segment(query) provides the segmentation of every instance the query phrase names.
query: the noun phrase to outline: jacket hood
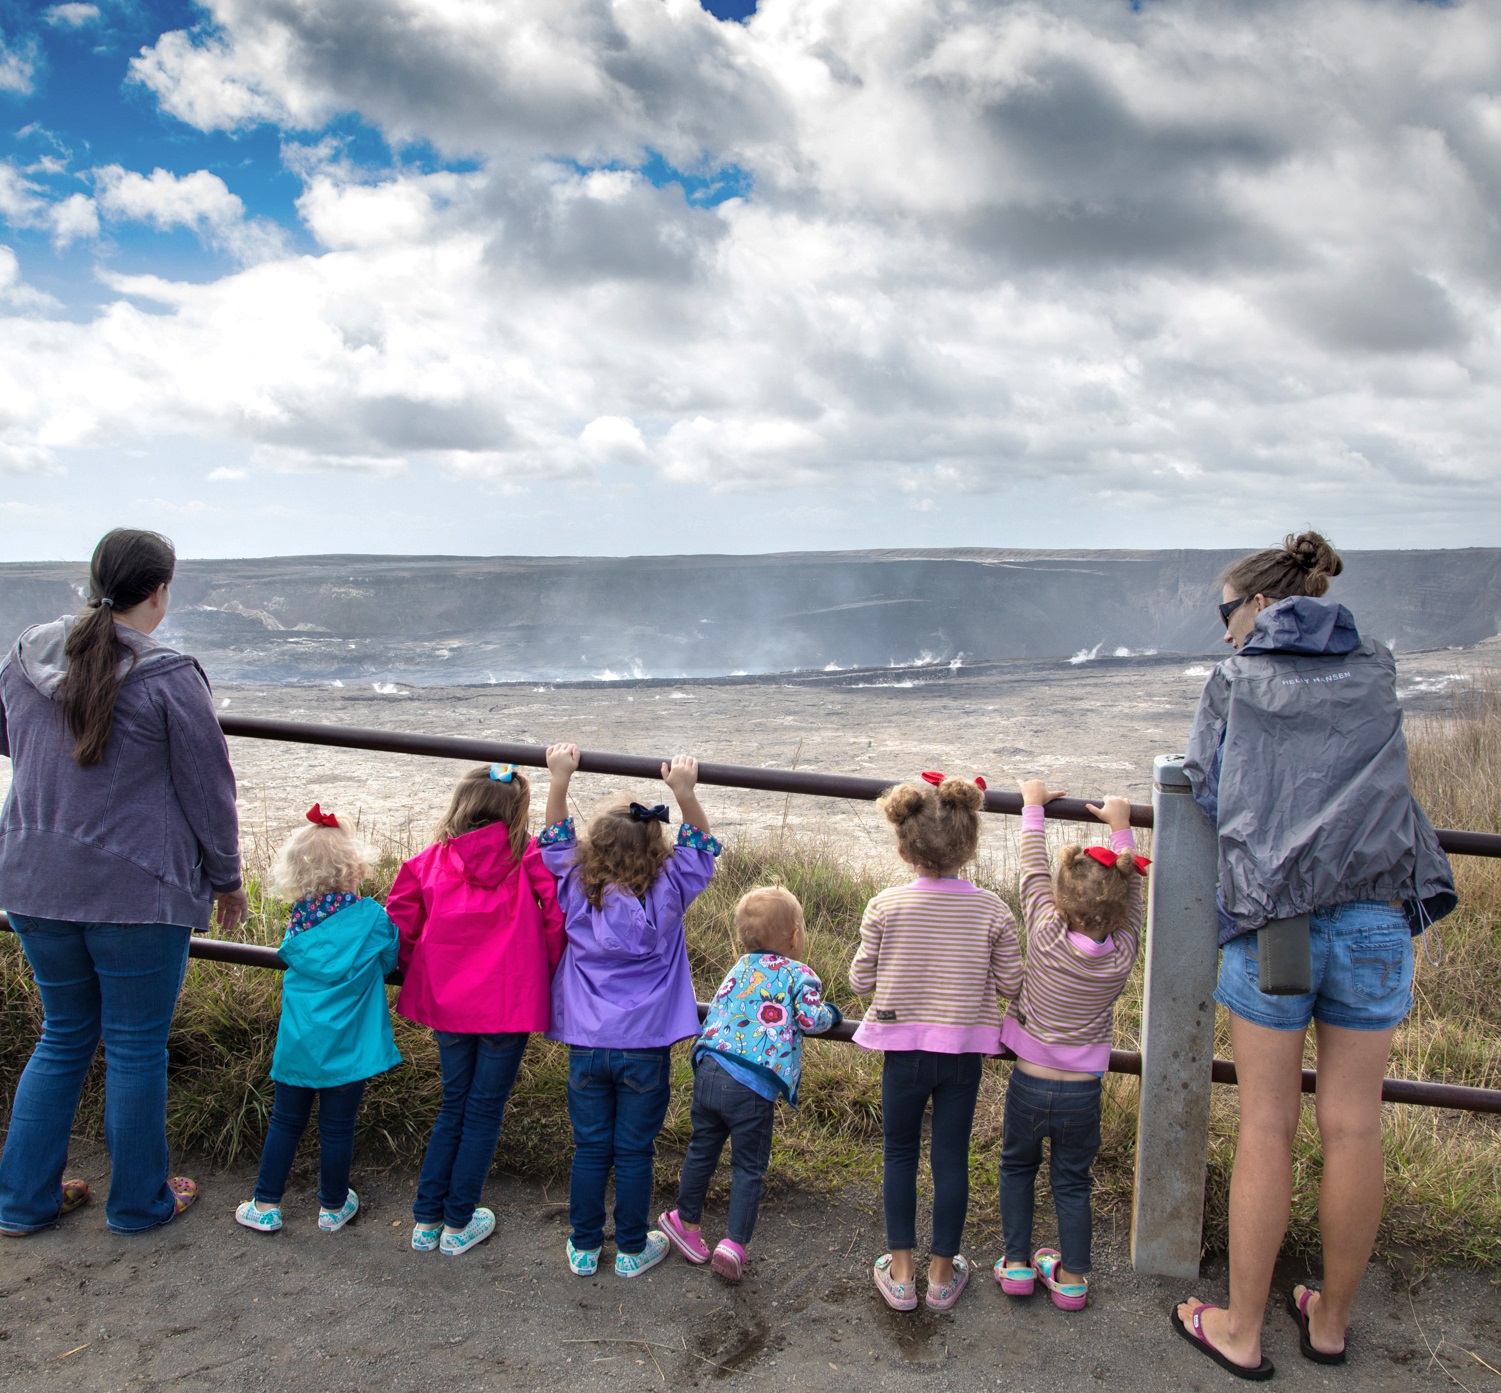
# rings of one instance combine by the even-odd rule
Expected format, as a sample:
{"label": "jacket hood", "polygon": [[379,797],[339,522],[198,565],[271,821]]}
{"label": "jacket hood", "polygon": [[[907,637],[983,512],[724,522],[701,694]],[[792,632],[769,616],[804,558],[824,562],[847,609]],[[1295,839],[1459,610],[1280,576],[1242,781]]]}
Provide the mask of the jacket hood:
{"label": "jacket hood", "polygon": [[1354,652],[1362,644],[1353,617],[1343,605],[1311,597],[1297,596],[1274,602],[1259,615],[1246,642],[1239,651],[1244,655],[1279,653],[1337,656]]}
{"label": "jacket hood", "polygon": [[509,840],[510,832],[505,823],[493,823],[454,838],[444,845],[441,854],[449,868],[468,882],[486,888],[496,888],[515,873],[520,863],[512,854]]}
{"label": "jacket hood", "polygon": [[[56,621],[33,627],[21,635],[11,656],[24,675],[40,693],[50,699],[54,699],[67,671],[66,643],[77,616],[66,616]],[[182,656],[174,649],[151,636],[117,623],[115,627],[116,636],[134,653],[134,659],[122,658],[117,674],[121,680],[147,662]]]}
{"label": "jacket hood", "polygon": [[374,901],[360,900],[289,939],[285,939],[277,951],[288,966],[325,985],[348,981],[379,959],[389,937],[383,912]]}

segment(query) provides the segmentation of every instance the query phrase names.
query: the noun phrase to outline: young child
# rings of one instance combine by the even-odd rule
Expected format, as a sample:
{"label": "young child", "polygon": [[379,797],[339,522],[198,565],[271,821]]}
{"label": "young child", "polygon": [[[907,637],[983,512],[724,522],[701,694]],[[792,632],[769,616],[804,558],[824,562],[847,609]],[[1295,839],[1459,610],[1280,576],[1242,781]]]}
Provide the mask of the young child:
{"label": "young child", "polygon": [[[1101,1081],[1113,1040],[1113,1008],[1133,968],[1140,936],[1142,905],[1138,882],[1149,862],[1135,854],[1128,800],[1116,796],[1089,810],[1111,827],[1111,848],[1068,846],[1061,851],[1056,879],[1050,878],[1044,831],[1044,804],[1063,795],[1040,780],[1021,781],[1023,797],[1021,898],[1028,939],[1024,983],[1003,1024],[1002,1040],[1017,1056],[1006,1096],[999,1197],[1006,1254],[993,1271],[1005,1293],[1030,1296],[1039,1277],[1060,1309],[1074,1311],[1085,1307],[1090,1266],[1092,1164],[1100,1144]],[[1049,1142],[1050,1183],[1059,1227],[1059,1250],[1043,1247],[1031,1256],[1035,1179],[1041,1163],[1043,1139]]]}
{"label": "young child", "polygon": [[281,1014],[271,1071],[275,1093],[254,1196],[236,1209],[237,1222],[256,1231],[273,1232],[284,1226],[280,1203],[298,1146],[317,1100],[320,1152],[319,1229],[332,1233],[345,1226],[360,1208],[356,1192],[348,1186],[356,1118],[367,1080],[401,1062],[393,1036],[383,980],[397,963],[397,931],[379,904],[356,893],[369,868],[369,853],[335,817],[315,804],[306,815],[309,822],[282,846],[269,877],[271,890],[294,905],[278,953],[285,962]]}
{"label": "young child", "polygon": [[506,1105],[524,1056],[529,1032],[546,1030],[550,1020],[550,982],[564,945],[563,923],[553,879],[528,831],[530,788],[527,778],[510,764],[471,769],[459,781],[432,845],[401,867],[386,903],[401,936],[399,962],[405,978],[395,1007],[403,1016],[433,1029],[441,1060],[442,1100],[423,1162],[414,1206],[413,1249],[457,1256],[488,1238],[496,1225],[493,1211],[478,1204],[494,1158]]}
{"label": "young child", "polygon": [[1002,998],[1014,998],[1021,983],[1021,953],[1015,919],[999,897],[957,876],[977,850],[984,784],[925,772],[922,783],[898,785],[883,796],[880,804],[896,831],[898,854],[919,873],[912,883],[882,891],[867,905],[848,979],[855,992],[874,996],[854,1039],[863,1047],[885,1051],[882,1081],[883,1196],[889,1252],[877,1260],[873,1275],[880,1294],[895,1311],[911,1311],[918,1302],[915,1264],[917,1179],[924,1112],[932,1100],[931,1163],[934,1190],[931,1247],[926,1304],[937,1312],[952,1309],[968,1281],[969,1267],[959,1250],[967,1213],[970,1141],[983,1057],[1000,1053]]}
{"label": "young child", "polygon": [[720,849],[696,794],[697,760],[680,755],[660,768],[683,816],[675,847],[663,832],[669,818],[667,807],[619,802],[593,816],[585,841],[578,842],[566,808],[569,782],[579,763],[578,747],[557,743],[547,750],[550,785],[541,844],[544,862],[558,878],[558,896],[568,941],[552,984],[552,1023],[547,1037],[570,1045],[567,1097],[576,1146],[571,1170],[569,1264],[575,1274],[588,1277],[596,1271],[604,1238],[606,1185],[615,1171],[615,1273],[633,1278],[661,1261],[669,1248],[665,1235],[648,1227],[655,1145],[670,1099],[670,1046],[697,1033],[699,1026],[684,931],[684,913],[711,879]]}
{"label": "young child", "polygon": [[712,1259],[699,1229],[703,1203],[727,1138],[732,1142],[732,1176],[727,1236],[713,1248],[712,1270],[732,1283],[741,1279],[770,1158],[776,1098],[784,1097],[795,1107],[800,1077],[803,1035],[826,1032],[843,1019],[838,1007],[822,1003],[820,978],[801,960],[807,941],[802,907],[794,895],[780,887],[758,887],[745,894],[735,906],[734,921],[743,953],[718,989],[691,1056],[695,1073],[691,1117],[693,1130],[681,1177],[676,1208],[659,1216],[660,1229],[681,1255],[696,1265]]}

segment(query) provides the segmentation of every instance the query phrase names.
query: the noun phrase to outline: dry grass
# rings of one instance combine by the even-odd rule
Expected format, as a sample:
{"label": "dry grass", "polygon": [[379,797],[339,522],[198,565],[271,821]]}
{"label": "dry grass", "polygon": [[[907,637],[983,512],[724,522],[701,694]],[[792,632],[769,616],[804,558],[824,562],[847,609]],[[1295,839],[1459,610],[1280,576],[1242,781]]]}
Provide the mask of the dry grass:
{"label": "dry grass", "polygon": [[[277,1022],[279,982],[273,973],[194,962],[190,968],[171,1042],[170,1130],[176,1146],[219,1162],[255,1157],[271,1095],[267,1075]],[[1388,1210],[1380,1241],[1382,1250],[1416,1249],[1439,1259],[1501,1267],[1501,1137],[1493,1120],[1416,1108],[1387,1108]],[[1442,925],[1442,962],[1419,961],[1416,1008],[1397,1036],[1392,1074],[1501,1088],[1501,862],[1458,858],[1462,908]],[[809,958],[836,1004],[853,1006],[844,978],[864,903],[884,883],[879,872],[850,870],[831,847],[781,840],[730,850],[688,919],[690,955],[700,996],[710,994],[737,953],[729,929],[731,905],[750,885],[779,881],[799,896],[808,914]],[[771,1194],[779,1183],[875,1188],[880,1174],[880,1059],[851,1046],[813,1040],[807,1047],[800,1110],[780,1110]],[[1463,688],[1450,715],[1411,723],[1414,787],[1437,825],[1501,831],[1501,685],[1490,679]],[[363,1110],[360,1163],[414,1164],[421,1152],[437,1101],[437,1055],[428,1035],[397,1018],[397,1039],[407,1062],[371,1083]],[[504,1170],[552,1179],[565,1173],[571,1146],[565,1103],[566,1051],[536,1040],[513,1095],[497,1164]],[[1103,1147],[1097,1166],[1097,1211],[1102,1227],[1125,1226],[1131,1190],[1137,1087],[1133,1078],[1107,1079]],[[41,1022],[35,995],[13,937],[0,938],[0,1089],[7,1099]],[[972,1209],[978,1238],[997,1229],[995,1182],[1006,1068],[989,1066],[982,1087],[972,1155]],[[1226,1193],[1235,1135],[1234,1090],[1215,1088],[1205,1240],[1214,1250],[1224,1246]],[[1298,1193],[1288,1250],[1316,1251],[1317,1137],[1307,1108],[1297,1154]],[[1015,823],[997,818],[987,826],[987,850],[973,876],[1014,903]],[[669,1150],[687,1143],[689,1074],[680,1049],[674,1102],[663,1136]],[[262,944],[279,941],[283,910],[252,885],[253,915],[246,937]],[[1140,969],[1117,1010],[1118,1045],[1138,1047]],[[386,849],[366,892],[382,893],[411,846],[407,836]],[[103,1101],[97,1068],[81,1108],[79,1130],[97,1134]],[[251,860],[266,863],[268,848],[252,848]],[[1222,1022],[1219,1054],[1229,1053]]]}

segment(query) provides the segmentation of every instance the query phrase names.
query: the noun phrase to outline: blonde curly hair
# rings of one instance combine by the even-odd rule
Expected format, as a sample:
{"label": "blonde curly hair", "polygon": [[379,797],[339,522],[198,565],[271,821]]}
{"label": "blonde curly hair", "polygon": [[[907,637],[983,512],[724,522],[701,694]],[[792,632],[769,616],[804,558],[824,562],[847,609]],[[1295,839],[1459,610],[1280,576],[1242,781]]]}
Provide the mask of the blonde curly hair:
{"label": "blonde curly hair", "polygon": [[905,861],[921,872],[936,876],[951,875],[975,856],[979,839],[979,814],[985,795],[977,785],[965,779],[949,777],[936,786],[926,783],[901,784],[887,790],[877,802],[895,829],[899,851]]}
{"label": "blonde curly hair", "polygon": [[288,903],[337,891],[355,891],[371,869],[374,854],[346,828],[309,824],[295,831],[281,847],[271,868],[268,883],[273,893]]}
{"label": "blonde curly hair", "polygon": [[1063,848],[1054,878],[1054,895],[1059,911],[1075,931],[1102,938],[1125,925],[1138,890],[1134,854],[1128,850],[1119,853],[1114,867],[1106,867],[1088,855],[1082,846],[1070,845]]}

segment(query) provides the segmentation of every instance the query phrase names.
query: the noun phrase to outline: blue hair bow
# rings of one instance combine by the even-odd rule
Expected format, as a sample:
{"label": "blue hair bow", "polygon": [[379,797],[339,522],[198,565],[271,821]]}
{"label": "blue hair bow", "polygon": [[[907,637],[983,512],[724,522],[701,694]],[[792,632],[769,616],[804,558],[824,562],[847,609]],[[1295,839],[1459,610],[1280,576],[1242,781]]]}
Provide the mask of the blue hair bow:
{"label": "blue hair bow", "polygon": [[655,805],[649,808],[637,802],[631,802],[629,809],[629,816],[633,822],[643,822],[658,821],[665,824],[670,822],[669,810],[666,805],[662,804]]}
{"label": "blue hair bow", "polygon": [[489,778],[494,781],[505,783],[509,783],[513,781],[517,768],[511,764],[491,763],[489,770]]}

